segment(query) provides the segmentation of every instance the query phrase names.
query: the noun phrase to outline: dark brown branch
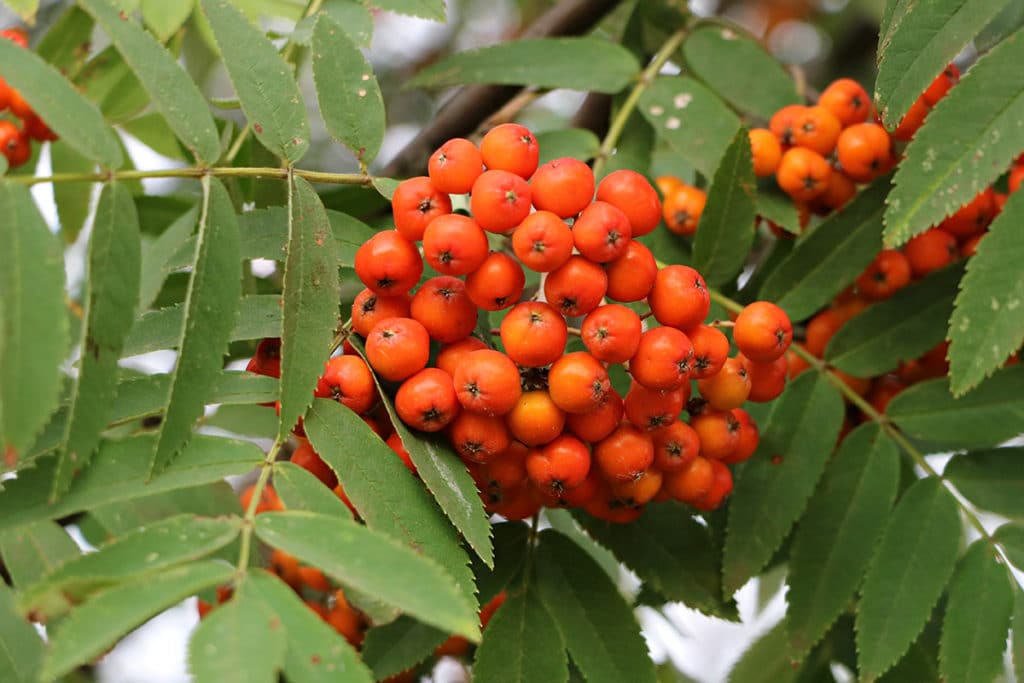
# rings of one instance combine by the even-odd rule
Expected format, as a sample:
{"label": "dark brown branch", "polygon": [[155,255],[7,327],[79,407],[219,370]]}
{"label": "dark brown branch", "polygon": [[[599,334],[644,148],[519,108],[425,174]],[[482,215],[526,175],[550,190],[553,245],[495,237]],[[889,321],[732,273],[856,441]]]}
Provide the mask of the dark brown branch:
{"label": "dark brown branch", "polygon": [[[474,85],[461,88],[438,112],[434,118],[382,171],[382,175],[389,177],[405,177],[423,172],[430,154],[441,144],[450,138],[464,135],[473,130],[523,89],[517,86],[485,85]],[[521,33],[521,38],[536,38],[552,36],[579,35],[589,30],[599,22],[618,4],[618,0],[563,0],[542,15]]]}

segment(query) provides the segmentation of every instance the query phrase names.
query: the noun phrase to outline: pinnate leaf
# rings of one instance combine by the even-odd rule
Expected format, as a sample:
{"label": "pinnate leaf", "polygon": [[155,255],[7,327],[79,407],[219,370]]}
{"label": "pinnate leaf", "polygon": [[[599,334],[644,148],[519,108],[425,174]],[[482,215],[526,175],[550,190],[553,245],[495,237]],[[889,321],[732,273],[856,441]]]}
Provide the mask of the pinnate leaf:
{"label": "pinnate leaf", "polygon": [[775,401],[764,425],[758,450],[737,477],[733,499],[730,506],[723,558],[723,591],[730,595],[766,566],[806,506],[836,441],[843,417],[843,402],[836,388],[820,373],[806,372],[789,384],[783,394]]}
{"label": "pinnate leaf", "polygon": [[871,305],[840,328],[830,340],[825,352],[825,360],[830,364],[857,377],[874,377],[896,369],[903,362],[917,358],[943,341],[957,288],[964,271],[962,261],[931,273],[920,280],[902,288],[886,300]]}
{"label": "pinnate leaf", "polygon": [[[759,43],[744,36],[729,28],[709,26],[693,31],[683,44],[682,51],[687,65],[698,78],[707,83],[719,94],[738,109],[767,120],[779,109],[790,104],[798,103],[799,99],[794,82],[775,58],[770,55]],[[734,65],[742,65],[742,69],[736,69]]]}
{"label": "pinnate leaf", "polygon": [[159,574],[147,576],[120,584],[96,595],[73,610],[53,633],[41,676],[42,680],[52,680],[60,677],[101,654],[126,634],[163,610],[200,591],[229,581],[235,568],[220,561],[205,561],[177,567]]}
{"label": "pinnate leaf", "polygon": [[479,680],[497,683],[531,683],[535,681],[558,683],[569,680],[568,663],[564,643],[553,619],[533,589],[508,596],[495,614],[484,632],[484,637],[476,653],[473,672]]}
{"label": "pinnate leaf", "polygon": [[552,530],[544,530],[540,535],[535,558],[536,583],[542,602],[552,617],[573,661],[589,683],[618,682],[627,680],[638,683],[654,683],[655,671],[632,611],[608,576],[586,553],[566,537]]}
{"label": "pinnate leaf", "polygon": [[256,519],[256,532],[261,540],[321,569],[331,577],[403,610],[421,621],[478,642],[479,636],[476,607],[459,589],[454,580],[438,563],[383,534],[351,522],[343,522],[336,516],[305,512],[281,512],[260,514]]}
{"label": "pinnate leaf", "polygon": [[207,395],[217,378],[237,314],[241,295],[241,265],[239,257],[239,236],[232,202],[222,183],[216,178],[204,177],[204,207],[199,222],[194,265],[183,305],[184,323],[180,331],[179,352],[155,448],[151,472],[158,472],[167,465],[190,437],[193,424],[202,415]]}
{"label": "pinnate leaf", "polygon": [[766,279],[758,295],[763,299],[774,301],[794,320],[801,320],[810,316],[856,279],[871,262],[881,248],[883,201],[889,189],[889,178],[878,179],[861,192],[840,211],[829,217],[798,241],[792,251]]}
{"label": "pinnate leaf", "polygon": [[729,675],[728,683],[789,683],[797,680],[799,671],[792,666],[792,660],[787,649],[787,630],[784,622],[780,622],[750,645],[733,667]]}
{"label": "pinnate leaf", "polygon": [[[103,28],[148,95],[153,105],[164,117],[171,130],[196,156],[197,160],[209,163],[216,161],[220,154],[220,140],[207,104],[194,81],[171,54],[149,33],[126,17],[108,0],[81,0],[81,4]],[[175,0],[167,0],[165,4],[171,6],[179,3]]]}
{"label": "pinnate leaf", "polygon": [[16,461],[46,424],[50,414],[56,406],[62,381],[60,367],[68,346],[68,318],[65,307],[64,263],[59,241],[49,230],[39,213],[27,188],[7,182],[0,182],[0,241],[4,246],[4,265],[0,270],[0,411],[0,445],[6,462]]}
{"label": "pinnate leaf", "polygon": [[987,187],[1010,166],[1011,161],[1024,147],[1024,126],[1018,125],[1024,118],[1024,71],[1018,67],[1024,60],[1024,29],[1020,29],[979,60],[929,115],[925,125],[915,134],[894,177],[894,187],[887,200],[885,241],[888,246],[898,245],[934,225],[966,204]]}
{"label": "pinnate leaf", "polygon": [[747,129],[739,127],[714,175],[694,241],[694,266],[711,286],[722,285],[738,274],[746,260],[755,235],[756,199],[757,194],[752,164],[752,155]]}
{"label": "pinnate leaf", "polygon": [[1024,447],[1010,448],[997,448],[958,454],[947,463],[943,476],[953,483],[960,492],[976,506],[1013,519],[1024,519],[1024,467]]}
{"label": "pinnate leaf", "polygon": [[105,186],[101,194],[94,219],[89,243],[88,266],[89,287],[82,329],[83,346],[78,375],[72,394],[68,418],[52,492],[54,498],[66,492],[76,471],[86,467],[106,425],[116,392],[118,364],[124,340],[132,325],[139,290],[141,250],[138,217],[128,188],[116,182]]}
{"label": "pinnate leaf", "polygon": [[[658,137],[666,141],[673,150],[705,176],[712,177],[726,151],[740,127],[740,120],[719,97],[700,82],[690,77],[661,76],[640,96],[639,107],[642,114],[653,127]],[[693,134],[699,130],[701,135]]]}
{"label": "pinnate leaf", "polygon": [[893,27],[886,39],[886,48],[878,62],[878,74],[875,85],[875,102],[888,129],[894,128],[921,94],[974,36],[982,29],[1004,4],[1003,0],[944,0],[930,3],[906,3],[898,24]]}
{"label": "pinnate leaf", "polygon": [[541,88],[568,88],[613,93],[623,89],[641,68],[631,52],[619,44],[593,37],[523,39],[454,54],[423,70],[412,79],[410,85],[420,87],[438,87],[476,83],[519,85],[530,85]]}
{"label": "pinnate leaf", "polygon": [[362,163],[371,163],[379,150],[385,128],[385,111],[380,89],[371,67],[359,48],[353,43],[340,24],[327,14],[323,12],[317,20],[313,35],[313,71],[322,116],[330,134],[348,146]]}
{"label": "pinnate leaf", "polygon": [[1019,390],[1024,384],[1024,366],[1011,366],[998,371],[975,389],[963,397],[955,398],[951,395],[949,382],[945,377],[916,384],[903,391],[891,400],[885,413],[909,436],[951,448],[981,448],[996,445],[1018,435],[1024,416],[1024,394]]}
{"label": "pinnate leaf", "polygon": [[1019,277],[1019,266],[1024,260],[1024,241],[1020,236],[1020,226],[1024,221],[1024,193],[1014,192],[978,246],[977,253],[967,261],[967,272],[962,281],[949,322],[948,336],[951,341],[949,352],[951,385],[954,395],[963,395],[996,370],[1024,341],[1024,278]]}
{"label": "pinnate leaf", "polygon": [[24,49],[8,39],[0,42],[0,64],[4,64],[4,77],[10,87],[17,90],[40,118],[62,139],[84,156],[105,166],[115,168],[121,166],[124,160],[122,149],[116,136],[95,105],[75,89],[63,75],[30,50]]}
{"label": "pinnate leaf", "polygon": [[272,153],[293,163],[303,156],[310,143],[309,125],[304,101],[290,67],[268,38],[227,0],[201,0],[201,5],[212,29],[229,75],[240,101],[242,109],[258,140]]}
{"label": "pinnate leaf", "polygon": [[274,464],[274,489],[288,510],[303,510],[324,514],[335,515],[345,518],[351,518],[352,514],[339,497],[325,487],[323,483],[307,470],[293,463],[282,461]]}
{"label": "pinnate leaf", "polygon": [[925,625],[953,570],[959,546],[961,528],[957,504],[937,478],[926,478],[916,482],[904,492],[891,517],[881,542],[872,558],[862,589],[856,617],[858,659],[862,680],[872,681],[891,668],[906,651]]}
{"label": "pinnate leaf", "polygon": [[786,619],[790,653],[795,656],[802,656],[821,639],[850,602],[863,577],[874,550],[884,531],[899,483],[899,454],[896,446],[875,422],[869,422],[849,434],[830,463],[797,528],[790,556],[787,601],[789,606]]}
{"label": "pinnate leaf", "polygon": [[303,179],[296,177],[289,181],[289,233],[283,285],[284,308],[281,353],[281,382],[279,436],[287,434],[310,405],[317,380],[327,359],[338,317],[338,277],[331,230],[323,206],[311,185]]}
{"label": "pinnate leaf", "polygon": [[946,683],[970,683],[976,681],[992,681],[1002,670],[1002,658],[1013,609],[1013,590],[1007,568],[998,563],[991,546],[986,540],[978,540],[968,549],[958,565],[949,589],[949,597],[943,621],[939,658],[940,671]]}

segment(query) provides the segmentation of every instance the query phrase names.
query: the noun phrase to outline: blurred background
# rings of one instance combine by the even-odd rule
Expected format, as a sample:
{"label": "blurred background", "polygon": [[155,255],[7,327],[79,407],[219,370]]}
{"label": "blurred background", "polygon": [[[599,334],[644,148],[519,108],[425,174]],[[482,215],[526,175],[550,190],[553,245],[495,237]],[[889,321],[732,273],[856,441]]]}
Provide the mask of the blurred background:
{"label": "blurred background", "polygon": [[[447,54],[513,39],[557,3],[547,0],[448,0],[446,24],[377,10],[354,12],[353,18],[367,23],[353,28],[366,36],[365,53],[373,65],[384,95],[388,124],[381,152],[369,169],[373,173],[389,172],[404,149],[458,90],[431,92],[403,87],[413,74]],[[874,74],[874,49],[884,0],[692,0],[688,10],[700,16],[724,16],[752,34],[814,94],[837,76],[854,77],[870,91]],[[744,587],[737,595],[742,624],[713,619],[675,603],[660,609],[639,606],[637,614],[663,681],[725,681],[730,668],[752,641],[772,627],[785,612],[783,571],[778,569]],[[95,667],[96,680],[106,683],[183,683],[189,680],[184,661],[188,635],[197,622],[194,600],[190,600],[156,618],[127,638]],[[176,7],[185,22],[173,32],[183,62],[211,98],[229,99],[235,95],[205,36],[207,29],[189,12],[194,0],[119,0],[124,9],[131,12],[150,1]],[[295,25],[304,10],[305,0],[232,0],[283,43],[290,36],[301,45],[308,40],[311,26]],[[538,133],[567,126],[585,103],[585,92],[558,90],[531,99],[517,118]],[[358,160],[342,146],[330,141],[317,114],[311,111],[313,145],[301,164],[306,168],[340,172],[359,170]],[[172,150],[149,142],[143,129],[125,124],[118,129],[135,166],[148,169],[171,168],[187,163]],[[0,4],[0,29],[20,25],[28,30],[33,46],[68,9],[67,0],[42,0],[35,23],[27,26],[8,6]],[[105,114],[129,121],[145,108],[145,101],[135,111],[130,80],[107,84]],[[73,296],[81,286],[83,250],[88,238],[88,225],[67,253],[68,286]],[[619,35],[637,0],[619,3],[594,30],[597,34]],[[130,368],[143,372],[167,372],[174,364],[174,353],[165,351],[130,359]],[[194,183],[169,180],[145,180],[146,192],[167,195],[195,193]],[[468,671],[455,660],[443,660],[434,671],[433,681],[468,681]],[[32,191],[54,230],[58,221],[50,185],[35,185]],[[651,175],[679,172],[667,150],[656,151]],[[300,83],[311,109],[317,103],[307,60],[299,66]],[[46,149],[24,171],[45,175],[52,170]],[[619,572],[622,591],[634,592],[640,583],[626,571]],[[240,111],[220,108],[216,115],[242,125]],[[358,0],[326,0],[325,6],[341,12]],[[95,53],[105,48],[105,36],[95,31],[89,51]],[[254,264],[255,276],[272,276],[273,263]],[[832,672],[837,681],[852,681],[854,676],[837,665]],[[231,430],[226,412],[222,421],[205,429]],[[68,528],[83,547],[90,547],[77,527]],[[969,63],[974,57],[972,46],[957,61]],[[941,471],[945,455],[929,456]],[[986,519],[991,528],[1000,520]],[[670,62],[666,71],[679,70]]]}

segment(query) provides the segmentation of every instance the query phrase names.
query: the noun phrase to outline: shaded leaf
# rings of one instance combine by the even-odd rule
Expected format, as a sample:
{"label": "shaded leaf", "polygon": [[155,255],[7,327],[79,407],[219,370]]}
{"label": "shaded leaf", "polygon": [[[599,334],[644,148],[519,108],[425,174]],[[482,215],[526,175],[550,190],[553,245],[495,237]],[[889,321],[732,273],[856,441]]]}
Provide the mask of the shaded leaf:
{"label": "shaded leaf", "polygon": [[1007,568],[997,562],[993,549],[986,540],[978,540],[968,549],[960,562],[949,588],[949,597],[943,621],[939,655],[940,672],[947,683],[963,683],[994,680],[1002,670],[1002,658],[1013,609],[1014,595]]}
{"label": "shaded leaf", "polygon": [[207,395],[217,378],[231,332],[236,320],[241,292],[241,265],[238,257],[239,237],[232,202],[220,180],[206,176],[204,180],[204,201],[199,223],[194,264],[183,306],[184,320],[177,346],[179,352],[154,450],[151,473],[158,472],[167,465],[190,437],[193,424],[202,414]]}
{"label": "shaded leaf", "polygon": [[105,536],[89,539],[92,544],[98,546],[151,523],[185,513],[198,516],[214,517],[219,516],[242,516],[244,512],[241,508],[238,496],[226,481],[210,483],[166,492],[116,503],[90,508],[88,514],[102,529]]}
{"label": "shaded leaf", "polygon": [[786,683],[797,680],[799,670],[792,666],[787,646],[787,631],[784,621],[777,624],[749,646],[733,667],[728,678],[729,683]]}
{"label": "shaded leaf", "polygon": [[[220,156],[220,140],[207,104],[196,84],[175,58],[150,34],[125,16],[107,0],[79,0],[81,4],[103,28],[148,95],[153,105],[164,117],[167,123],[184,145],[194,153],[199,161],[214,162]],[[165,0],[165,6],[174,6],[178,0]]]}
{"label": "shaded leaf", "polygon": [[747,130],[741,127],[737,131],[714,175],[707,197],[707,203],[701,215],[697,232],[694,239],[694,267],[702,274],[709,285],[719,286],[734,278],[742,268],[749,254],[755,235],[756,198],[757,194],[752,164],[751,148]]}
{"label": "shaded leaf", "polygon": [[893,190],[887,200],[885,241],[888,246],[899,245],[950,215],[985,189],[1008,168],[1012,160],[1024,147],[1024,126],[1018,125],[1024,118],[1024,71],[1018,67],[1024,60],[1024,29],[1020,29],[979,60],[929,115],[926,124],[916,133],[896,171]]}
{"label": "shaded leaf", "polygon": [[89,43],[95,22],[86,12],[76,5],[72,4],[56,20],[40,38],[33,48],[40,57],[71,78],[75,76],[88,56],[88,50],[82,48]]}
{"label": "shaded leaf", "polygon": [[205,561],[178,567],[156,575],[151,575],[118,585],[98,594],[72,611],[60,624],[51,638],[41,677],[48,680],[60,677],[103,653],[123,636],[163,610],[200,591],[229,581],[235,568],[220,561]]}
{"label": "shaded leaf", "polygon": [[311,141],[305,105],[290,66],[266,36],[227,0],[202,0],[201,4],[215,37],[230,78],[234,86],[244,112],[257,138],[268,150],[290,162],[294,162],[303,156]]}
{"label": "shaded leaf", "polygon": [[729,512],[723,559],[723,592],[730,595],[765,567],[805,508],[833,448],[843,419],[843,402],[836,388],[820,373],[807,372],[796,378],[774,402],[763,428],[759,448],[738,475]]}
{"label": "shaded leaf", "polygon": [[39,117],[62,139],[84,156],[108,167],[117,168],[124,162],[124,156],[117,138],[94,104],[75,89],[63,75],[30,50],[24,49],[10,40],[0,41],[0,63],[4,64],[4,77],[10,87],[16,89]]}
{"label": "shaded leaf", "polygon": [[1019,265],[1024,259],[1024,240],[1020,239],[1019,227],[1024,220],[1024,193],[1014,192],[979,244],[977,253],[967,260],[967,273],[962,279],[948,328],[951,387],[955,395],[965,394],[1004,363],[1024,343],[1024,316],[1019,309],[1024,301],[1024,278],[1019,277]]}
{"label": "shaded leaf", "polygon": [[637,683],[654,682],[655,671],[632,611],[609,578],[587,554],[566,537],[552,530],[541,531],[535,555],[536,584],[543,604],[552,616],[573,661],[590,683],[631,681]]}
{"label": "shaded leaf", "polygon": [[386,123],[383,99],[373,70],[361,51],[351,40],[341,25],[328,14],[320,13],[313,35],[313,72],[322,116],[330,134],[350,148],[362,164],[371,163],[376,156],[383,138]]}
{"label": "shaded leaf", "polygon": [[[199,206],[190,209],[173,221],[142,254],[141,278],[137,311],[141,313],[149,309],[157,298],[168,275],[175,270],[170,264],[170,258],[190,240],[199,216]],[[194,255],[194,249],[190,249],[189,256]]]}
{"label": "shaded leaf", "polygon": [[998,527],[993,535],[996,542],[1000,544],[1008,560],[1019,569],[1024,565],[1024,524],[1018,523],[1008,523]]}
{"label": "shaded leaf", "polygon": [[493,616],[484,633],[484,637],[475,655],[473,673],[479,680],[497,683],[531,683],[535,681],[558,683],[568,680],[568,663],[564,643],[553,619],[533,589],[509,596]]}
{"label": "shaded leaf", "polygon": [[[802,232],[798,210],[790,198],[782,192],[770,187],[759,187],[757,195],[757,211],[759,216],[775,224],[791,234],[798,235]],[[849,210],[848,207],[844,207],[844,212]]]}
{"label": "shaded leaf", "polygon": [[[16,461],[44,426],[57,403],[62,380],[60,366],[67,351],[68,337],[68,319],[65,309],[64,260],[58,239],[50,232],[39,213],[27,187],[0,181],[0,238],[4,251],[4,267],[0,269],[0,407],[0,448],[4,449],[4,461]],[[13,44],[6,40],[0,40],[3,45]],[[6,49],[0,45],[0,56]]]}
{"label": "shaded leaf", "polygon": [[[726,27],[708,26],[692,32],[681,47],[687,65],[693,73],[739,110],[767,120],[783,106],[800,102],[794,82],[777,60],[758,43]],[[739,70],[735,65],[743,65]]]}
{"label": "shaded leaf", "polygon": [[538,164],[542,165],[552,160],[565,157],[575,158],[585,162],[591,160],[599,153],[600,141],[592,131],[581,128],[567,128],[540,133],[536,135],[540,155]]}
{"label": "shaded leaf", "polygon": [[839,212],[831,216],[801,238],[787,258],[768,276],[758,294],[761,298],[776,302],[793,320],[801,320],[810,316],[856,279],[873,260],[881,248],[883,200],[889,189],[888,177],[878,180],[860,193]]}
{"label": "shaded leaf", "polygon": [[281,461],[274,464],[273,481],[275,491],[288,510],[301,510],[339,516],[347,519],[352,517],[352,513],[339,498],[311,473],[303,468],[290,462]]}
{"label": "shaded leaf", "polygon": [[83,341],[78,377],[72,392],[68,417],[51,496],[55,498],[67,492],[75,472],[86,468],[107,423],[116,392],[118,364],[124,340],[132,325],[139,292],[141,252],[138,218],[129,190],[117,182],[104,185],[93,222],[89,244],[87,277],[89,285],[81,334]]}
{"label": "shaded leaf", "polygon": [[[60,225],[60,231],[65,243],[70,244],[75,242],[90,213],[93,185],[89,183],[53,183],[54,198]],[[95,163],[81,154],[62,139],[50,142],[50,151],[51,167],[54,174],[71,173],[89,173],[94,171]]]}
{"label": "shaded leaf", "polygon": [[786,624],[790,654],[799,658],[815,646],[849,604],[861,582],[875,548],[883,533],[897,492],[900,466],[898,448],[876,423],[869,422],[848,434],[830,463],[797,528],[790,556]]}
{"label": "shaded leaf", "polygon": [[830,364],[857,377],[873,377],[897,369],[902,362],[916,359],[943,341],[957,288],[964,271],[964,263],[960,262],[931,273],[919,280],[900,289],[888,299],[873,304],[842,326],[829,341],[825,353],[825,360]]}
{"label": "shaded leaf", "polygon": [[1024,470],[1020,467],[1024,461],[1024,447],[1012,448],[1001,448],[958,454],[947,463],[943,476],[954,484],[958,490],[977,507],[1014,519],[1024,519]]}
{"label": "shaded leaf", "polygon": [[475,641],[479,639],[479,626],[475,607],[455,585],[454,578],[442,569],[441,565],[382,534],[353,523],[341,522],[338,517],[308,512],[280,512],[258,515],[255,522],[256,532],[261,540],[323,570],[329,576],[401,609],[417,619]]}
{"label": "shaded leaf", "polygon": [[54,570],[68,561],[80,555],[80,548],[62,526],[49,520],[41,520],[12,529],[0,534],[0,549],[6,569],[16,587],[23,589],[35,582],[42,576]]}
{"label": "shaded leaf", "polygon": [[861,678],[866,681],[874,680],[894,665],[924,627],[953,570],[958,551],[961,529],[957,504],[938,479],[926,478],[916,482],[904,492],[893,513],[880,545],[873,556],[862,589],[856,617],[857,643]]}
{"label": "shaded leaf", "polygon": [[379,681],[401,673],[423,662],[434,653],[435,649],[448,639],[449,633],[406,616],[400,616],[392,622],[371,628],[367,631],[361,653],[363,660],[372,670],[374,677]]}
{"label": "shaded leaf", "polygon": [[975,389],[963,397],[955,398],[951,395],[948,379],[942,378],[918,383],[901,392],[891,400],[885,413],[909,436],[949,448],[978,448],[996,445],[1019,434],[1024,414],[1024,394],[1019,390],[1024,384],[1024,366],[1011,366],[998,371]]}
{"label": "shaded leaf", "polygon": [[36,683],[44,651],[44,644],[39,634],[31,623],[25,619],[16,609],[12,592],[6,584],[0,583],[0,679],[14,683]]}
{"label": "shaded leaf", "polygon": [[1024,591],[1018,585],[1014,590],[1014,606],[1011,637],[1011,648],[1013,668],[1017,680],[1024,680],[1024,628],[1020,628],[1024,621]]}
{"label": "shaded leaf", "polygon": [[519,85],[529,85],[539,88],[567,88],[609,93],[614,93],[624,88],[641,70],[634,55],[619,44],[593,37],[524,39],[456,53],[420,71],[408,84],[415,87],[438,87],[476,83]]}
{"label": "shaded leaf", "polygon": [[740,126],[740,120],[717,96],[701,83],[689,77],[661,76],[640,96],[639,105],[640,112],[653,127],[658,137],[665,140],[674,151],[706,177],[712,176]]}

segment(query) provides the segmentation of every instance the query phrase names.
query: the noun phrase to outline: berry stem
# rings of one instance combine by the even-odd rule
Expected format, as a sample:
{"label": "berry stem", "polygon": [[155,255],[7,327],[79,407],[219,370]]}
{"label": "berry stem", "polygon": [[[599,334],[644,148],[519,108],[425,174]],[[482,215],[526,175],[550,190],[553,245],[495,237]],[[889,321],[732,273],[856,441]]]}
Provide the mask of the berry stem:
{"label": "berry stem", "polygon": [[[199,179],[210,176],[217,177],[247,177],[288,179],[290,169],[282,167],[233,167],[217,166],[208,168],[198,167],[142,171],[138,170],[127,170],[98,173],[59,173],[48,176],[10,176],[8,180],[26,185],[45,183],[84,182],[105,182],[115,180],[123,180],[157,178],[180,178]],[[301,169],[294,169],[291,173],[308,181],[329,184],[341,184],[370,186],[374,179],[371,175],[356,173],[333,173]]]}
{"label": "berry stem", "polygon": [[686,37],[691,29],[691,21],[687,23],[671,35],[659,49],[650,62],[640,75],[636,84],[614,116],[593,163],[593,171],[595,178],[601,179],[604,166],[613,153],[621,135],[641,96],[652,83],[662,68]]}
{"label": "berry stem", "polygon": [[255,515],[263,493],[268,483],[273,467],[284,441],[283,437],[279,436],[269,450],[262,464],[258,478],[254,486],[252,496],[244,515],[240,538],[240,546],[238,562],[236,566],[236,576],[240,579],[247,570],[250,558]]}

